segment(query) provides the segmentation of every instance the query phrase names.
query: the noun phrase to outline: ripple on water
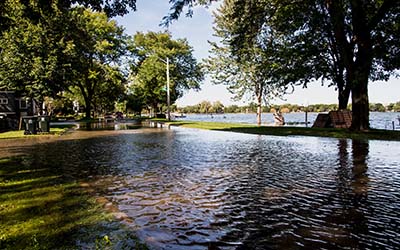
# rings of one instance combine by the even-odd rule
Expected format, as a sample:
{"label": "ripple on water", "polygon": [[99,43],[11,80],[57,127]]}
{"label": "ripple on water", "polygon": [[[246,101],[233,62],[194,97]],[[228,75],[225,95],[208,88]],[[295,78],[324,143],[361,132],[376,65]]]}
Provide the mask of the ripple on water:
{"label": "ripple on water", "polygon": [[118,206],[130,219],[133,230],[154,249],[204,249],[209,246],[217,246],[222,249],[398,249],[400,234],[398,230],[400,223],[400,159],[399,155],[400,143],[372,141],[366,142],[318,138],[258,136],[186,129],[175,129],[138,132],[113,132],[111,136],[91,137],[86,134],[82,139],[74,139],[40,145],[32,152],[36,160],[30,164],[50,164],[66,170],[72,175],[94,180],[104,196]]}

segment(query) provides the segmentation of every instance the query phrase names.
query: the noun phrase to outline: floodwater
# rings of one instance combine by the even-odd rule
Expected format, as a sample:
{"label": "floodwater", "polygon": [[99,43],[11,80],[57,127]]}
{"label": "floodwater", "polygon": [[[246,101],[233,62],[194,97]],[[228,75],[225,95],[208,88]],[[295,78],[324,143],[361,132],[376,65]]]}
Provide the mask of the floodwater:
{"label": "floodwater", "polygon": [[153,249],[400,249],[400,142],[342,140],[329,138],[264,136],[180,128],[166,129],[146,129],[107,131],[78,131],[55,140],[51,139],[28,143],[25,139],[8,143],[0,140],[0,157],[18,154],[29,154],[35,159],[34,164],[57,167],[67,177],[79,178],[88,182],[97,188],[97,194],[112,201],[127,217],[123,222]]}

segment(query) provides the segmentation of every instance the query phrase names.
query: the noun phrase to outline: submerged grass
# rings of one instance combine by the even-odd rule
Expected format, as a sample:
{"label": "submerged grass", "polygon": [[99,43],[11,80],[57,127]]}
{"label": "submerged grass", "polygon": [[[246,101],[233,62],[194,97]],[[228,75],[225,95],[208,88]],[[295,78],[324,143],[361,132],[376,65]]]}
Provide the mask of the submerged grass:
{"label": "submerged grass", "polygon": [[77,181],[65,178],[58,168],[36,166],[34,159],[25,156],[0,159],[0,249],[135,249],[146,249],[129,230],[124,229],[121,224],[113,220],[111,215],[105,213],[102,209]]}
{"label": "submerged grass", "polygon": [[307,136],[324,137],[341,138],[358,139],[381,140],[393,140],[400,141],[400,131],[395,131],[372,129],[368,131],[362,132],[351,131],[347,129],[323,128],[288,127],[290,126],[281,127],[261,126],[252,125],[248,124],[232,123],[201,122],[194,121],[173,121],[168,123],[172,126],[178,126],[201,129],[236,132],[243,133],[266,135],[287,136]]}

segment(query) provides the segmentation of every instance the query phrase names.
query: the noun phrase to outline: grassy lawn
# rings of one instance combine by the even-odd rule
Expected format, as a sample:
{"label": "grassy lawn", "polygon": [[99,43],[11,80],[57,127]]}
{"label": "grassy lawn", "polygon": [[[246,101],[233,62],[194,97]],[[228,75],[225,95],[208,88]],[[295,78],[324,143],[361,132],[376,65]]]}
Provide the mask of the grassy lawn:
{"label": "grassy lawn", "polygon": [[62,125],[64,126],[54,127],[50,128],[50,132],[48,133],[39,133],[36,135],[24,135],[24,130],[9,131],[0,133],[0,139],[11,139],[28,137],[32,137],[46,135],[59,135],[65,132],[69,129],[73,127],[73,125]]}
{"label": "grassy lawn", "polygon": [[201,122],[194,121],[173,121],[168,123],[172,126],[178,126],[201,129],[236,132],[243,133],[266,135],[287,136],[305,136],[328,137],[339,138],[360,139],[383,140],[393,140],[400,141],[400,131],[395,131],[371,129],[370,131],[364,132],[356,132],[345,129],[323,128],[288,127],[290,126],[281,127],[259,126],[246,124],[232,123]]}
{"label": "grassy lawn", "polygon": [[146,247],[140,244],[132,233],[122,227],[120,223],[113,220],[111,215],[105,213],[95,200],[77,181],[65,179],[58,168],[39,166],[35,165],[35,160],[28,157],[0,158],[0,249],[135,249],[146,249]]}

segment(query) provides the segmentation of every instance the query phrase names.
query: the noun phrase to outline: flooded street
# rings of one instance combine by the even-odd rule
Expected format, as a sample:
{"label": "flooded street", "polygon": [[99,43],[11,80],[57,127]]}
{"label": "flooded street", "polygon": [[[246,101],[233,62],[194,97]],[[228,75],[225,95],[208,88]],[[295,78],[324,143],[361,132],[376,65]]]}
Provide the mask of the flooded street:
{"label": "flooded street", "polygon": [[54,139],[0,140],[0,158],[16,155],[28,155],[35,165],[58,168],[65,177],[78,178],[96,187],[97,193],[113,202],[128,217],[123,221],[152,249],[243,249],[400,249],[400,142],[386,141],[363,141],[310,137],[287,137],[265,136],[178,128],[168,129],[146,129],[110,131],[79,131]]}

